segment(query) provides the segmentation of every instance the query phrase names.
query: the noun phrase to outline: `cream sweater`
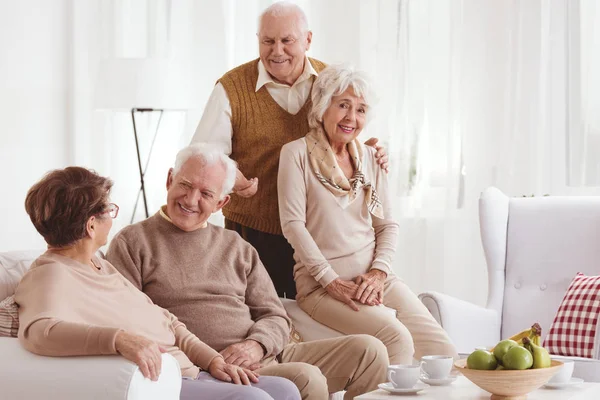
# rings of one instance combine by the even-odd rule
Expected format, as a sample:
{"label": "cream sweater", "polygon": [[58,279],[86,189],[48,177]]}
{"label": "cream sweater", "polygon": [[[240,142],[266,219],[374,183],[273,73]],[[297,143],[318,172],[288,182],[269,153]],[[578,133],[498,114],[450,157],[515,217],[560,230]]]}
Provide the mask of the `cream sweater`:
{"label": "cream sweater", "polygon": [[335,197],[316,177],[309,161],[305,137],[284,145],[281,152],[277,185],[278,189],[279,209],[283,233],[294,249],[295,266],[294,272],[299,298],[307,295],[319,287],[324,287],[337,278],[350,280],[372,268],[380,269],[392,275],[391,267],[396,248],[399,230],[398,225],[392,218],[392,209],[385,172],[377,165],[374,149],[361,144],[363,152],[363,170],[366,180],[372,182],[377,191],[383,206],[384,220],[373,217],[368,211],[364,201],[364,190],[350,204],[347,196]]}
{"label": "cream sweater", "polygon": [[115,337],[120,330],[143,336],[165,347],[178,361],[184,376],[195,378],[199,371],[198,366],[206,370],[211,361],[220,355],[193,335],[174,315],[152,303],[150,299],[131,284],[107,261],[94,257],[94,262],[99,270],[61,255],[46,252],[35,261],[16,289],[15,300],[19,307],[20,326],[18,336],[23,346],[33,353],[48,356],[66,356],[116,354]]}

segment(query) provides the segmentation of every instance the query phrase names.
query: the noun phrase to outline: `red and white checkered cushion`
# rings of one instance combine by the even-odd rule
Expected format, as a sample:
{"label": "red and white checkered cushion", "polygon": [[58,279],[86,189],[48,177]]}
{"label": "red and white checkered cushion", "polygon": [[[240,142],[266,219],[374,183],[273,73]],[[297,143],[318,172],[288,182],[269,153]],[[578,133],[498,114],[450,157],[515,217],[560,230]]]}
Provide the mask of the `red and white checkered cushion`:
{"label": "red and white checkered cushion", "polygon": [[600,303],[600,276],[587,276],[579,272],[569,286],[543,345],[551,354],[576,357],[593,358],[598,358],[599,344],[596,340],[596,335],[599,329]]}

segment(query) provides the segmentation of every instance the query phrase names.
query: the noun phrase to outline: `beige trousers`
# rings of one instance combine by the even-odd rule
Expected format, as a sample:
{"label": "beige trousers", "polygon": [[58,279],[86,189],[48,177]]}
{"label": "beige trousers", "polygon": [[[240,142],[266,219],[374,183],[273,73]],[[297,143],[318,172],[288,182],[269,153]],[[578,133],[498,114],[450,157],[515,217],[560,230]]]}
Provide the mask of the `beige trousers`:
{"label": "beige trousers", "polygon": [[330,393],[346,390],[344,400],[351,400],[356,396],[376,389],[378,384],[386,381],[386,375],[388,363],[388,356],[385,346],[377,339],[368,335],[352,335],[348,336],[287,345],[284,349],[281,357],[282,363],[261,368],[257,371],[260,375],[284,377],[294,382],[300,391],[303,400],[327,400]]}
{"label": "beige trousers", "polygon": [[384,305],[397,311],[395,319],[390,312],[379,306],[369,306],[357,303],[359,311],[354,311],[346,305],[328,295],[324,288],[319,288],[307,296],[298,300],[299,306],[315,320],[334,329],[346,334],[369,334],[381,340],[387,348],[390,364],[411,364],[414,358],[419,359],[425,355],[448,355],[458,359],[457,351],[447,334],[431,315],[427,309],[409,287],[398,278],[391,275],[385,282],[383,301]]}

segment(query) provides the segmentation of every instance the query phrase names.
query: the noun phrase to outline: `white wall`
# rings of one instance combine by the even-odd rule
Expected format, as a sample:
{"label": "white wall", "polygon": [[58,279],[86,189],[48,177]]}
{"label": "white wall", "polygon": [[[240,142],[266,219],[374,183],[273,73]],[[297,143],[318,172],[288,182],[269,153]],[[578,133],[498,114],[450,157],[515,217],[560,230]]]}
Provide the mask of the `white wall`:
{"label": "white wall", "polygon": [[0,154],[1,178],[0,213],[2,220],[0,227],[0,251],[22,249],[35,247],[42,248],[44,243],[31,224],[24,210],[24,201],[28,188],[49,169],[64,167],[69,164],[69,134],[67,117],[68,103],[68,1],[64,0],[0,0],[0,118],[2,129],[0,133]]}
{"label": "white wall", "polygon": [[[362,136],[387,136],[393,169],[404,162],[404,139],[423,126],[418,119],[423,110],[419,85],[428,88],[436,127],[427,127],[432,143],[423,148],[429,159],[421,162],[434,172],[426,176],[428,191],[413,205],[414,195],[397,198],[410,201],[413,206],[401,219],[401,235],[395,269],[416,293],[425,290],[442,291],[479,304],[485,304],[487,273],[479,237],[477,201],[480,191],[493,184],[509,194],[600,195],[600,189],[565,186],[565,55],[562,47],[563,29],[554,20],[562,21],[565,12],[553,12],[551,35],[544,31],[539,8],[548,5],[547,1],[516,2],[465,0],[452,21],[462,21],[454,34],[465,36],[456,49],[460,75],[452,82],[447,48],[438,51],[440,32],[450,31],[446,25],[433,31],[432,48],[410,41],[421,63],[404,63],[404,53],[398,53],[399,38],[397,4],[392,0],[296,0],[306,10],[314,34],[311,55],[329,62],[350,61],[369,71],[386,85],[378,88],[386,100],[379,103],[378,117]],[[42,240],[32,227],[22,207],[26,191],[47,170],[73,164],[89,167],[116,180],[111,196],[122,207],[112,234],[128,223],[138,189],[137,164],[129,117],[125,114],[110,116],[94,110],[93,101],[97,63],[102,58],[134,54],[122,51],[132,44],[120,25],[131,23],[122,9],[133,3],[143,4],[145,0],[0,0],[0,120],[4,129],[0,132],[0,160],[2,168],[0,251],[44,246]],[[163,202],[165,173],[177,149],[189,142],[215,80],[226,70],[257,56],[255,17],[272,0],[178,0],[173,3],[169,55],[190,57],[197,73],[189,84],[197,98],[197,107],[187,113],[185,122],[164,120],[158,142],[146,179],[151,213]],[[456,191],[451,176],[456,148],[447,143],[445,127],[457,121],[464,132],[464,159],[467,169],[464,207],[456,209]],[[456,10],[455,1],[416,2],[428,11],[410,15],[413,25],[421,28],[425,41],[432,27],[448,24],[448,10]],[[448,93],[461,99],[456,105],[462,113],[442,109]],[[399,124],[397,111],[417,115],[415,126]],[[153,125],[140,123],[141,143],[149,143]],[[539,68],[540,49],[551,52],[550,69]],[[405,105],[402,92],[415,92]],[[550,4],[566,5],[560,0],[551,0]],[[541,95],[540,87],[552,92]],[[414,67],[407,76],[406,66]]]}

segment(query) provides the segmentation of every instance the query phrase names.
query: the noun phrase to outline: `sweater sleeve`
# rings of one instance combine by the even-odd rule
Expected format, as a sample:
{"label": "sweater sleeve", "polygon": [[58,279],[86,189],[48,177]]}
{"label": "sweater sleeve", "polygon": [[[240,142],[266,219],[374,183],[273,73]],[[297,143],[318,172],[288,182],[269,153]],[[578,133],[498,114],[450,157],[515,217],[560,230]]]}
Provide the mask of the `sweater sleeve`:
{"label": "sweater sleeve", "polygon": [[278,177],[278,200],[281,224],[283,233],[302,263],[313,277],[324,287],[325,287],[339,276],[325,258],[306,227],[306,182],[304,176],[305,167],[301,155],[292,150],[291,144],[283,146],[280,157]]}
{"label": "sweater sleeve", "polygon": [[53,318],[41,318],[32,323],[26,324],[25,328],[19,330],[19,339],[24,348],[33,353],[45,356],[73,356],[96,355],[108,355],[117,354],[115,343],[117,334],[120,330],[116,328],[95,326],[58,320]]}
{"label": "sweater sleeve", "polygon": [[393,273],[392,264],[396,251],[399,233],[399,226],[393,217],[393,210],[387,175],[378,165],[374,156],[376,150],[369,148],[369,156],[371,160],[372,168],[375,176],[375,180],[374,184],[383,207],[383,219],[372,216],[372,224],[375,234],[375,254],[371,269],[377,269],[389,274]]}
{"label": "sweater sleeve", "polygon": [[135,260],[133,255],[123,235],[122,231],[112,239],[105,258],[129,281],[139,290],[143,291],[143,279],[141,269],[141,262]]}
{"label": "sweater sleeve", "polygon": [[252,246],[244,243],[246,255],[244,259],[249,260],[250,265],[247,269],[247,284],[245,296],[246,304],[249,308],[253,323],[246,338],[259,342],[265,349],[265,357],[279,354],[288,343],[291,327],[291,322],[278,296],[273,284],[256,251]]}
{"label": "sweater sleeve", "polygon": [[222,357],[218,352],[203,342],[196,336],[188,330],[184,323],[178,320],[176,316],[170,313],[171,324],[175,335],[176,341],[175,345],[196,365],[207,371],[210,364],[216,357]]}
{"label": "sweater sleeve", "polygon": [[72,283],[66,270],[59,265],[54,266],[50,265],[41,269],[29,272],[21,281],[15,294],[15,300],[19,306],[19,314],[20,324],[18,337],[23,347],[33,353],[48,356],[67,356],[117,354],[115,343],[116,336],[120,329],[67,321],[54,317],[72,306],[68,293],[68,288]]}

